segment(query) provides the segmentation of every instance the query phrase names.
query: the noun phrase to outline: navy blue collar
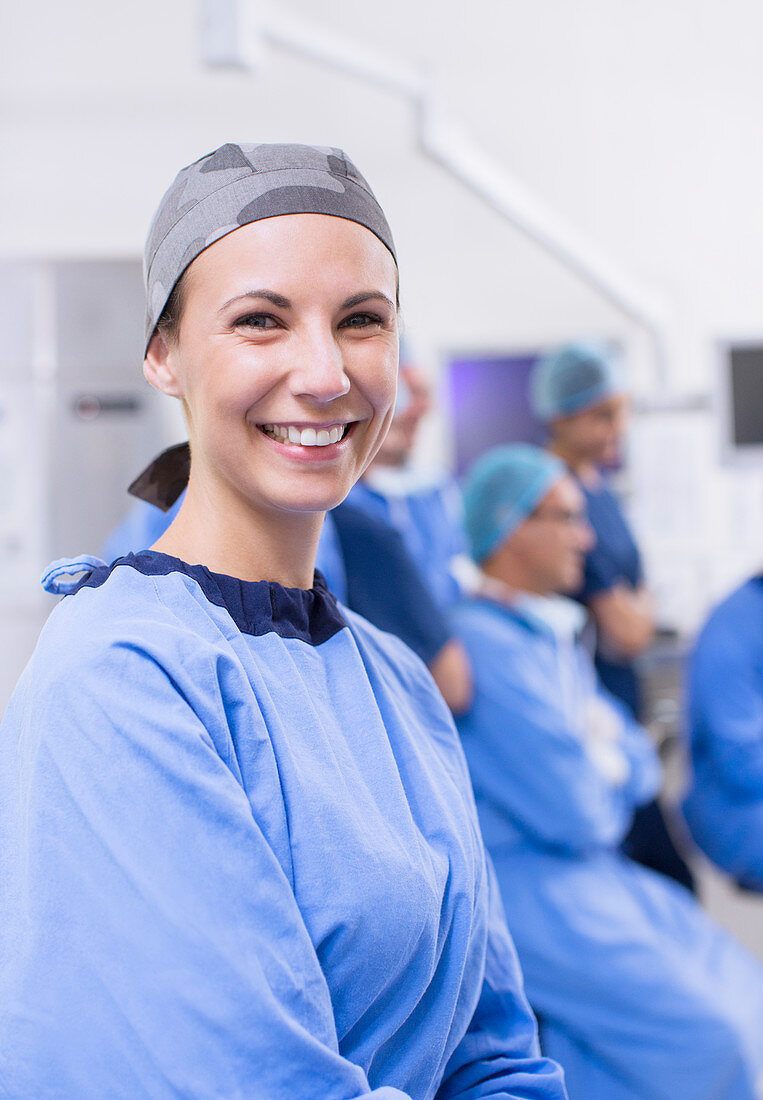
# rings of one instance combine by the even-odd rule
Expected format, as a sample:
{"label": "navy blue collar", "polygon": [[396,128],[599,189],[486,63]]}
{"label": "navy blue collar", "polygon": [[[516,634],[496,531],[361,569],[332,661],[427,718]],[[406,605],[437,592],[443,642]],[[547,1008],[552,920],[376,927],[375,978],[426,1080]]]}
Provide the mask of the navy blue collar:
{"label": "navy blue collar", "polygon": [[84,587],[100,587],[116,568],[130,567],[147,576],[166,576],[173,573],[181,573],[193,579],[199,586],[210,603],[226,609],[241,633],[257,636],[273,632],[282,637],[298,639],[315,646],[322,644],[347,625],[334,597],[320,572],[315,572],[313,589],[285,587],[275,582],[261,581],[246,581],[213,572],[203,565],[190,565],[179,559],[154,551],[146,550],[120,558],[110,565],[97,566],[75,586],[72,595]]}

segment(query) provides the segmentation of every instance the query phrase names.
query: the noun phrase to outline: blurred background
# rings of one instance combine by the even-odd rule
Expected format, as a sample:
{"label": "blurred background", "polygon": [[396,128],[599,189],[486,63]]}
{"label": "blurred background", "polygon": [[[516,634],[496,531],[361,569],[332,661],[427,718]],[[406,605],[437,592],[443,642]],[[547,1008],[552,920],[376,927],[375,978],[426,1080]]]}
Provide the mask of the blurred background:
{"label": "blurred background", "polygon": [[[263,45],[253,70],[208,65],[216,6],[177,0],[112,5],[93,0],[39,0],[33,5],[3,5],[0,29],[0,163],[0,708],[4,706],[54,600],[39,590],[39,574],[51,558],[95,552],[129,506],[125,487],[158,450],[185,437],[175,406],[149,389],[141,374],[142,304],[140,256],[149,218],[178,168],[227,141],[292,141],[344,147],[366,175],[389,217],[399,249],[404,328],[440,399],[417,444],[425,460],[455,468],[498,439],[533,438],[537,430],[523,401],[527,369],[546,348],[571,339],[594,337],[616,342],[624,354],[634,400],[625,463],[616,480],[643,551],[664,639],[651,663],[652,711],[666,724],[679,721],[681,653],[711,606],[760,565],[763,530],[763,178],[763,9],[751,0],[643,0],[638,6],[621,0],[481,0],[353,5],[337,0],[284,0],[274,8],[324,35],[424,73],[439,117],[486,157],[499,175],[513,182],[655,307],[659,339],[417,147],[416,112],[407,98],[271,42]],[[707,904],[761,952],[760,902],[735,895],[708,871]],[[252,1],[251,18],[270,9]]]}

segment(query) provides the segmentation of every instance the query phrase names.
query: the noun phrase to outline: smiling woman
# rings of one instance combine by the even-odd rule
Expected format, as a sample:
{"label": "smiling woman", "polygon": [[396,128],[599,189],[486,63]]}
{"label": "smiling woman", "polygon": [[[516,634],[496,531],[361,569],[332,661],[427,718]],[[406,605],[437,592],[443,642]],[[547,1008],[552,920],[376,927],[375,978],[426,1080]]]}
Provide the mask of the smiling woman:
{"label": "smiling woman", "polygon": [[367,184],[341,150],[284,145],[227,145],[181,171],[160,205],[147,242],[147,379],[183,403],[191,450],[175,447],[135,483],[167,508],[188,487],[177,517],[153,549],[106,564],[89,558],[52,567],[47,586],[69,593],[53,613],[4,717],[0,748],[0,1091],[9,1096],[256,1097],[265,1100],[474,1100],[481,1097],[563,1100],[562,1072],[539,1054],[536,1031],[481,839],[463,757],[449,714],[424,667],[402,643],[338,605],[313,567],[324,510],[340,502],[377,452],[391,418],[397,366],[397,268],[390,229]]}
{"label": "smiling woman", "polygon": [[247,579],[267,579],[307,588],[311,585],[317,543],[324,512],[342,501],[378,450],[392,416],[397,368],[396,266],[392,255],[376,236],[355,222],[321,214],[290,214],[253,222],[213,243],[193,262],[184,277],[182,314],[172,333],[160,328],[149,342],[145,366],[147,378],[158,388],[182,400],[189,430],[192,459],[188,493],[177,518],[156,549]]}

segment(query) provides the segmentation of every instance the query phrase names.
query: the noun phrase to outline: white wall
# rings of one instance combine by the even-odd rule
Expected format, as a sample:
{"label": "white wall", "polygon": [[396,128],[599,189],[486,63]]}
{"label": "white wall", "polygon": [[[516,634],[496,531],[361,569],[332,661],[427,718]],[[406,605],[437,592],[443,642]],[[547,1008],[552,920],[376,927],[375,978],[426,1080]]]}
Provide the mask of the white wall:
{"label": "white wall", "polygon": [[[528,346],[588,333],[621,337],[629,347],[636,391],[655,397],[657,386],[644,342],[634,328],[554,261],[412,151],[412,121],[405,103],[283,54],[270,52],[258,77],[205,71],[198,60],[197,5],[186,0],[135,0],[127,6],[92,0],[39,0],[33,5],[5,5],[0,32],[5,47],[0,76],[0,249],[4,255],[125,256],[138,255],[155,202],[179,166],[226,140],[299,140],[345,146],[367,175],[389,214],[399,244],[405,317],[434,370],[446,350]],[[638,5],[622,0],[476,0],[360,5],[341,0],[281,0],[282,5],[381,50],[431,67],[442,103],[493,156],[671,306],[668,373],[660,391],[704,392],[711,384],[710,340],[714,335],[763,334],[763,143],[760,138],[763,71],[759,59],[763,11],[754,0],[643,0]],[[690,630],[717,594],[756,565],[763,528],[763,475],[719,469],[711,416],[643,418],[633,427],[631,501],[665,619]],[[428,431],[427,446],[445,454],[447,434],[435,424]]]}

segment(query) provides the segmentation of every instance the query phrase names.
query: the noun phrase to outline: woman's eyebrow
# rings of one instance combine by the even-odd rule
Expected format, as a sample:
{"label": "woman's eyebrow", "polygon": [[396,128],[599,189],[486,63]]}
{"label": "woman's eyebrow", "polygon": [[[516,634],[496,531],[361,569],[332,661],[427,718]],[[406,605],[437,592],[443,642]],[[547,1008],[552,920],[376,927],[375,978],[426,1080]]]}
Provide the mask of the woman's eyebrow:
{"label": "woman's eyebrow", "polygon": [[263,289],[252,289],[235,296],[224,303],[218,312],[222,312],[236,302],[246,299],[254,298],[265,299],[278,308],[287,309],[291,308],[291,302],[281,295],[269,290]]}
{"label": "woman's eyebrow", "polygon": [[361,292],[345,300],[342,304],[341,308],[351,308],[371,300],[382,300],[394,309],[395,304],[387,295],[380,291],[376,290]]}
{"label": "woman's eyebrow", "polygon": [[[275,292],[265,289],[251,289],[233,297],[225,302],[220,308],[219,312],[222,312],[237,302],[249,299],[265,299],[278,308],[291,309],[293,304],[285,297]],[[357,293],[344,301],[341,306],[342,309],[348,309],[372,300],[381,300],[395,310],[395,303],[383,292],[376,290],[370,290]]]}

